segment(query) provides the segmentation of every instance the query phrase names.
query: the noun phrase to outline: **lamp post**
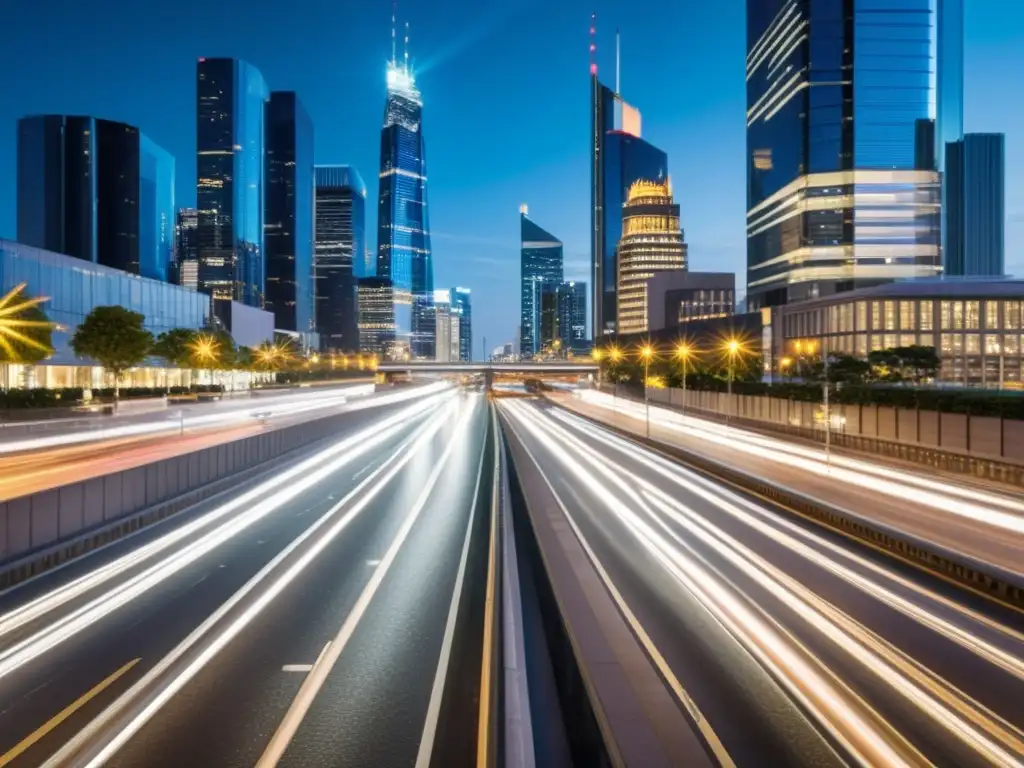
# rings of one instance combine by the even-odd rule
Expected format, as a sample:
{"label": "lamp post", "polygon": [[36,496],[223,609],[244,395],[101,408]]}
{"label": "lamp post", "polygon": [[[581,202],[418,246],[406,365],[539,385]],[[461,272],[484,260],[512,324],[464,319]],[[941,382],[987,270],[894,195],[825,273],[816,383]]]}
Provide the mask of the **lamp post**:
{"label": "lamp post", "polygon": [[735,358],[740,349],[740,343],[735,339],[730,339],[726,345],[726,349],[729,359],[728,381],[727,388],[728,397],[727,420],[728,425],[732,409],[732,385],[734,374],[734,370]]}
{"label": "lamp post", "polygon": [[683,414],[685,410],[687,395],[687,366],[688,360],[693,352],[690,344],[683,342],[678,345],[676,349],[676,355],[682,362],[683,371],[682,382],[683,397],[682,406]]}
{"label": "lamp post", "polygon": [[644,397],[646,421],[646,435],[649,440],[650,436],[650,429],[649,406],[648,392],[649,364],[651,357],[653,354],[653,350],[649,344],[642,346],[640,354],[644,362],[644,368],[645,372],[644,381]]}
{"label": "lamp post", "polygon": [[[622,351],[616,346],[612,346],[608,353],[612,363],[616,365],[622,359]],[[615,399],[617,397],[617,386],[618,382],[616,377],[613,383],[613,405],[617,411],[617,407]]]}

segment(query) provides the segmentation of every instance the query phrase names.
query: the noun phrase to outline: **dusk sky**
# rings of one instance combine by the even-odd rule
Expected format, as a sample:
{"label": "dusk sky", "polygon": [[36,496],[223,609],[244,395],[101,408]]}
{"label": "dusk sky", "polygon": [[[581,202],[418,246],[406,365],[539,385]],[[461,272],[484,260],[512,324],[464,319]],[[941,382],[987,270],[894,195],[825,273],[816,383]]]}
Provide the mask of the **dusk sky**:
{"label": "dusk sky", "polygon": [[[463,285],[473,290],[474,356],[514,337],[519,314],[519,204],[528,203],[532,219],[565,241],[566,277],[589,280],[588,31],[590,11],[598,12],[598,64],[608,83],[614,79],[614,28],[622,29],[622,93],[643,113],[645,137],[666,151],[690,251],[691,270],[736,270],[738,286],[745,284],[745,28],[743,0],[672,0],[647,5],[617,0],[399,0],[398,16],[411,24],[411,50],[423,99],[436,287]],[[315,124],[317,163],[351,163],[368,183],[367,239],[375,247],[379,137],[385,97],[385,64],[390,54],[390,0],[249,0],[179,0],[172,4],[114,0],[37,0],[7,4],[0,56],[0,237],[16,237],[16,119],[32,112],[88,114],[133,123],[177,158],[177,205],[195,205],[195,59],[200,56],[235,56],[258,66],[272,90],[297,90]],[[966,0],[965,128],[969,130],[1007,133],[1007,271],[1024,276],[1024,92],[1024,3],[1020,0]]]}

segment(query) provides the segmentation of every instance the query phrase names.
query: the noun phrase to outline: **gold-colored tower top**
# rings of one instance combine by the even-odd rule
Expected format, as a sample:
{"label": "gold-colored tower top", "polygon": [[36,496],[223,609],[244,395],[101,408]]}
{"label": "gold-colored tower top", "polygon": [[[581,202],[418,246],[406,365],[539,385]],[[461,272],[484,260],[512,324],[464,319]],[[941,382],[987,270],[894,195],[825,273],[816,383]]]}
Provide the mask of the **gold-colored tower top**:
{"label": "gold-colored tower top", "polygon": [[670,179],[667,178],[663,181],[639,180],[633,183],[628,190],[627,201],[648,197],[664,197],[671,198],[672,195]]}

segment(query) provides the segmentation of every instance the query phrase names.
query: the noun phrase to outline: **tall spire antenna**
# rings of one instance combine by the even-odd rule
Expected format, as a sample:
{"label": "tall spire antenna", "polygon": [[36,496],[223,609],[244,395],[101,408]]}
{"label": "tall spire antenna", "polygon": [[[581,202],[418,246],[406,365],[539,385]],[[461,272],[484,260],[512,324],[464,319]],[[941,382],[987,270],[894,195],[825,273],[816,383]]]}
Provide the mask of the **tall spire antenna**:
{"label": "tall spire antenna", "polygon": [[590,28],[589,61],[590,74],[593,76],[597,76],[596,51],[596,12],[592,12]]}
{"label": "tall spire antenna", "polygon": [[621,94],[620,83],[620,35],[618,27],[616,30],[616,59],[615,78],[615,91],[617,94]]}
{"label": "tall spire antenna", "polygon": [[391,63],[396,65],[396,22],[397,0],[393,0],[393,4],[391,22],[391,31],[392,53]]}
{"label": "tall spire antenna", "polygon": [[405,23],[404,48],[404,67],[407,74],[409,71],[409,23],[407,20]]}

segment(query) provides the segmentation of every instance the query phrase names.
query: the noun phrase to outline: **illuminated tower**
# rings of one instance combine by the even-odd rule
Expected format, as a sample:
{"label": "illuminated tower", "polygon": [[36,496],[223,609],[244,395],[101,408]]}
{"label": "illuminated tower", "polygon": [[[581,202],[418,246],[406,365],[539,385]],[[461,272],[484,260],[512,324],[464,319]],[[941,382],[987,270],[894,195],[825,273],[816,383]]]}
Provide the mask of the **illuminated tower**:
{"label": "illuminated tower", "polygon": [[617,306],[618,334],[643,333],[648,330],[648,281],[657,272],[669,270],[687,270],[687,248],[680,225],[678,204],[673,201],[670,184],[667,180],[663,182],[638,181],[631,185],[622,212],[622,236],[618,245]]}
{"label": "illuminated tower", "polygon": [[387,98],[381,137],[379,184],[377,256],[377,277],[390,279],[394,290],[395,354],[401,355],[406,352],[414,359],[434,360],[435,326],[433,315],[433,274],[427,204],[425,147],[422,132],[422,100],[409,64],[408,47],[408,25],[406,25],[405,50],[401,64],[394,52],[394,28],[392,57],[387,68]]}

